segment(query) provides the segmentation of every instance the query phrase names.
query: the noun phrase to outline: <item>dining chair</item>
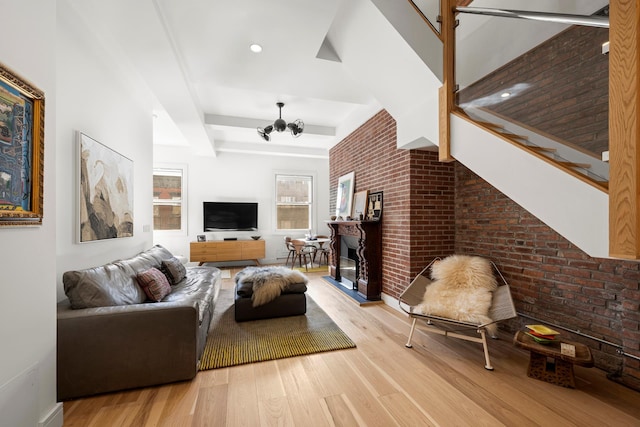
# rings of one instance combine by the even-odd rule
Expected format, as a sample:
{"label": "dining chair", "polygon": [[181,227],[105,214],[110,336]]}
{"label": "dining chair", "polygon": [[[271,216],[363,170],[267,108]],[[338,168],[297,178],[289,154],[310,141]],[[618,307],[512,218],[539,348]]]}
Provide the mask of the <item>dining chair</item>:
{"label": "dining chair", "polygon": [[[291,242],[295,249],[295,253],[291,267],[294,268],[295,264],[295,260],[298,259],[299,265],[302,268],[302,261],[304,258],[304,266],[306,271],[308,271],[308,264],[310,263],[313,269],[313,260],[316,254],[317,248],[314,246],[307,245],[305,241],[300,239],[292,239]],[[307,257],[309,261],[307,263]]]}
{"label": "dining chair", "polygon": [[[329,263],[328,259],[330,251],[330,245],[331,244],[327,243],[326,247],[323,242],[318,242],[319,246],[317,249],[317,253],[319,254],[319,258],[318,265],[322,264],[322,260],[324,259],[326,264],[328,265]],[[324,239],[328,238],[328,236],[322,235],[318,235],[317,238],[320,239]]]}
{"label": "dining chair", "polygon": [[284,239],[286,248],[287,248],[288,253],[285,265],[288,266],[289,260],[295,261],[296,250],[294,246],[291,242],[292,242],[292,238],[288,236],[285,236]]}

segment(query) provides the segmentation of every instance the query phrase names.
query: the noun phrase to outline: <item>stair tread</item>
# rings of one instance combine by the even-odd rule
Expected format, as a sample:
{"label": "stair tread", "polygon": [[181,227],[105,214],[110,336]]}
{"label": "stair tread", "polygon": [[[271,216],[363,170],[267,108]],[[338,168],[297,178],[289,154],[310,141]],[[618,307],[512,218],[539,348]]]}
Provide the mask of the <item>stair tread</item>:
{"label": "stair tread", "polygon": [[476,124],[477,123],[486,127],[488,127],[494,129],[504,129],[504,126],[499,124],[494,123],[485,121],[482,121],[476,120]]}
{"label": "stair tread", "polygon": [[538,151],[551,152],[556,152],[557,150],[556,148],[546,147],[537,146],[533,145],[526,145],[526,147],[532,150]]}
{"label": "stair tread", "polygon": [[591,166],[591,164],[583,163],[579,163],[567,161],[557,161],[557,163],[567,166],[572,167],[586,168],[590,168]]}
{"label": "stair tread", "polygon": [[502,134],[511,138],[515,138],[524,140],[528,140],[529,138],[528,136],[524,135],[520,135],[509,132],[501,132]]}

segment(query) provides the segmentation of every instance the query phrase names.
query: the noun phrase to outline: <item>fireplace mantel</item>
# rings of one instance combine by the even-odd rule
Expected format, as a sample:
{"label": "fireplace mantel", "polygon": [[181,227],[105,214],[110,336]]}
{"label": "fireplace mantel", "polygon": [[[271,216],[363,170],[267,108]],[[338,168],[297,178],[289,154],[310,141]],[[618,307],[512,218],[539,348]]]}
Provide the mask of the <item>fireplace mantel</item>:
{"label": "fireplace mantel", "polygon": [[382,285],[382,237],[380,221],[331,221],[327,223],[331,231],[331,256],[329,261],[330,267],[330,275],[337,281],[341,281],[340,267],[341,236],[354,236],[358,241],[357,253],[359,264],[359,271],[357,281],[357,289],[359,294],[368,300],[380,300]]}

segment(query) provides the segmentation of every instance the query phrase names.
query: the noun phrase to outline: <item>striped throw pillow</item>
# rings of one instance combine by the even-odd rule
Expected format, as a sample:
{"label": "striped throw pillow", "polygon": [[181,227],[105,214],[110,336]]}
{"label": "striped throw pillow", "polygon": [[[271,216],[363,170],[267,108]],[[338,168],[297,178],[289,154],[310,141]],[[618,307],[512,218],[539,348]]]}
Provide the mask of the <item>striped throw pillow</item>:
{"label": "striped throw pillow", "polygon": [[136,275],[136,277],[139,284],[146,294],[149,300],[156,302],[160,301],[171,292],[171,287],[165,275],[161,271],[156,268],[151,268]]}

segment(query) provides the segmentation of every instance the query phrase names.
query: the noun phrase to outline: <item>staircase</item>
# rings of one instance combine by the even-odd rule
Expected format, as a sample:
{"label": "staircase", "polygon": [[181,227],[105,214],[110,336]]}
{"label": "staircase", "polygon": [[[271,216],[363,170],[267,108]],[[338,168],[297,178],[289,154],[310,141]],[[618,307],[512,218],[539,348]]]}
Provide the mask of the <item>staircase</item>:
{"label": "staircase", "polygon": [[[567,153],[572,149],[549,139],[535,136],[523,126],[511,123],[507,124],[504,119],[481,110],[453,113],[451,119],[451,156],[502,192],[592,257],[608,257],[609,237],[609,203],[607,191],[608,169],[591,156],[586,156],[582,153]],[[420,30],[414,20],[418,15],[411,3],[388,0],[352,0],[344,5],[339,19],[328,35],[346,68],[366,84],[387,111],[397,120],[398,148],[432,148],[438,145],[438,91],[441,85],[441,69],[432,70],[434,63],[422,57],[425,51],[442,51],[442,42],[422,20],[423,35],[417,38],[414,33]],[[370,26],[375,22],[375,32]],[[386,81],[394,84],[379,84]]]}

